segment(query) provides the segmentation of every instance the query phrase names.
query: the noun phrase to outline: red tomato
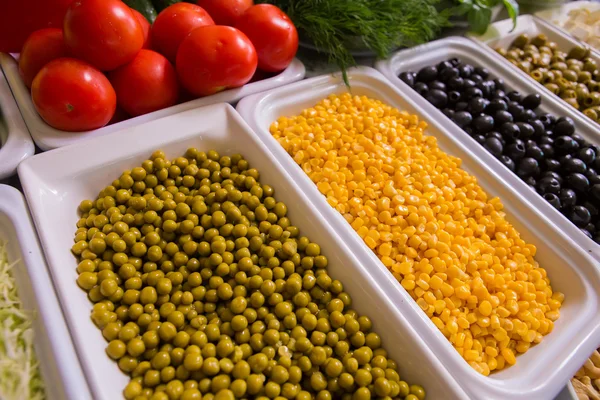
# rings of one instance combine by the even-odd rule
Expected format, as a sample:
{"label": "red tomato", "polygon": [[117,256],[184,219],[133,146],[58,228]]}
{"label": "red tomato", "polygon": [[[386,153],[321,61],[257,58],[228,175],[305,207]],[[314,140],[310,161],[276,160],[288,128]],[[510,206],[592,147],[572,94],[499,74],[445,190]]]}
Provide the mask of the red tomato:
{"label": "red tomato", "polygon": [[68,9],[64,22],[64,29],[65,42],[73,55],[91,64],[101,70],[112,70],[132,60],[142,47],[144,43],[144,37],[142,28],[130,8],[118,0],[76,0]]}
{"label": "red tomato", "polygon": [[181,43],[192,30],[201,26],[214,25],[213,21],[209,14],[202,8],[196,5],[182,2],[174,4],[168,7],[161,12],[156,19],[152,27],[151,35],[154,48],[166,57],[172,62],[175,62],[177,51]]}
{"label": "red tomato", "polygon": [[240,31],[232,27],[220,26],[206,26],[195,29],[181,44],[177,54],[176,68],[181,83],[188,91],[197,96],[203,96],[213,94],[225,89],[237,87],[244,85],[252,78],[257,66],[257,57],[255,49],[249,39]]}
{"label": "red tomato", "polygon": [[142,29],[144,37],[144,43],[142,48],[145,49],[151,49],[151,41],[150,30],[151,26],[147,19],[139,12],[135,9],[131,9],[131,11],[134,15],[138,21]]}
{"label": "red tomato", "polygon": [[74,0],[0,0],[0,52],[16,53],[20,52],[23,45],[30,34],[37,30],[50,27],[61,28],[66,10]]}
{"label": "red tomato", "polygon": [[64,43],[62,30],[57,28],[47,28],[36,31],[29,36],[22,49],[19,60],[19,73],[26,86],[30,89],[33,80],[42,67],[51,61],[55,59],[67,56],[67,49]]}
{"label": "red tomato", "polygon": [[198,0],[197,4],[208,12],[217,25],[221,25],[234,26],[238,18],[248,9],[253,5],[253,0]]}
{"label": "red tomato", "polygon": [[269,4],[261,4],[250,7],[238,20],[236,27],[246,34],[253,44],[256,49],[258,56],[258,67],[264,71],[273,72],[281,71],[289,65],[293,59],[298,49],[298,36],[297,31],[294,25],[287,15],[277,7]]}
{"label": "red tomato", "polygon": [[109,73],[109,78],[117,94],[118,105],[131,116],[137,116],[168,107],[177,103],[179,91],[177,76],[174,68],[166,58],[160,54],[146,49],[140,51],[133,61]]}
{"label": "red tomato", "polygon": [[115,112],[116,106],[116,94],[110,83],[103,73],[85,62],[70,58],[61,58],[52,61],[42,68],[35,78],[31,89],[32,99],[39,114],[48,124],[57,129],[68,131],[84,131],[103,127],[110,121]]}

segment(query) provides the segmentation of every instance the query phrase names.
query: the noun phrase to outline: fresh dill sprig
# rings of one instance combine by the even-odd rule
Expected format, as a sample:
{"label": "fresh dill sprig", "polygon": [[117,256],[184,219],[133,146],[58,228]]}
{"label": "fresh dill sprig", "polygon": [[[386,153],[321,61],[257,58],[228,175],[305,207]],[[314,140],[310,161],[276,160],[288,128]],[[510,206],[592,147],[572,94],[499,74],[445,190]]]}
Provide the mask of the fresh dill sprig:
{"label": "fresh dill sprig", "polygon": [[292,19],[302,38],[309,39],[318,49],[328,54],[330,62],[338,65],[344,74],[344,80],[348,84],[345,73],[346,69],[356,64],[351,52],[352,41],[360,41],[380,58],[386,58],[391,51],[399,47],[412,46],[432,40],[440,32],[441,28],[449,25],[450,12],[436,10],[437,0],[263,0],[281,8]]}

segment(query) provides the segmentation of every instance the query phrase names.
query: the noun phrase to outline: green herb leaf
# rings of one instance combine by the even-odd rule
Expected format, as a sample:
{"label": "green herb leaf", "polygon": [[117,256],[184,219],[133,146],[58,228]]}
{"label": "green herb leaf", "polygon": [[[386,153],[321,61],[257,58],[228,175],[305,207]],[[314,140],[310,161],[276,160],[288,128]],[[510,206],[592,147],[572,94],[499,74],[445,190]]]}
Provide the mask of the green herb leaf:
{"label": "green herb leaf", "polygon": [[479,5],[475,4],[468,14],[468,19],[470,26],[472,30],[479,34],[483,34],[487,29],[491,21],[491,10],[488,8],[481,8]]}
{"label": "green herb leaf", "polygon": [[503,0],[503,3],[508,12],[509,16],[513,22],[513,27],[511,31],[512,32],[516,28],[517,24],[517,18],[519,14],[519,7],[518,3],[514,0]]}

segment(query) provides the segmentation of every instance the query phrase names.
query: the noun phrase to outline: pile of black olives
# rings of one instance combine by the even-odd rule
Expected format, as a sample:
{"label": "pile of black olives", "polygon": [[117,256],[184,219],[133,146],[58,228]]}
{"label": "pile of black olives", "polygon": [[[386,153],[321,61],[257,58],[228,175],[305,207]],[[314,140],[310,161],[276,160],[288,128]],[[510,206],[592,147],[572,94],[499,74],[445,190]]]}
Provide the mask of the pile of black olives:
{"label": "pile of black olives", "polygon": [[575,133],[575,125],[571,118],[536,112],[542,101],[539,94],[524,95],[506,88],[502,79],[493,79],[485,68],[475,67],[454,58],[435,65],[425,67],[417,72],[402,72],[398,77],[441,111],[541,195],[593,240],[600,244],[600,146],[591,144]]}

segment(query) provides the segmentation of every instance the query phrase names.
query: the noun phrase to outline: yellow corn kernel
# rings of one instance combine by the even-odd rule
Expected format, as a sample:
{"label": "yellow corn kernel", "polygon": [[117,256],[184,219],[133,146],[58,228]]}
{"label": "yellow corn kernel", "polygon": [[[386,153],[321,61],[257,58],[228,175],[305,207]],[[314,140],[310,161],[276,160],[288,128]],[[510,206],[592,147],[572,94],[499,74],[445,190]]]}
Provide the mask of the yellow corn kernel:
{"label": "yellow corn kernel", "polygon": [[534,259],[537,248],[522,239],[518,231],[507,221],[500,199],[488,196],[478,184],[476,178],[461,169],[461,160],[443,152],[434,137],[426,136],[427,124],[415,115],[400,111],[378,100],[344,93],[330,96],[297,116],[278,118],[268,130],[309,176],[330,205],[343,216],[409,294],[448,338],[473,368],[485,375],[513,364],[515,360],[514,352],[521,353],[550,333],[559,317],[564,294],[553,292],[546,272]]}

